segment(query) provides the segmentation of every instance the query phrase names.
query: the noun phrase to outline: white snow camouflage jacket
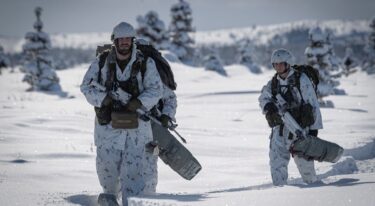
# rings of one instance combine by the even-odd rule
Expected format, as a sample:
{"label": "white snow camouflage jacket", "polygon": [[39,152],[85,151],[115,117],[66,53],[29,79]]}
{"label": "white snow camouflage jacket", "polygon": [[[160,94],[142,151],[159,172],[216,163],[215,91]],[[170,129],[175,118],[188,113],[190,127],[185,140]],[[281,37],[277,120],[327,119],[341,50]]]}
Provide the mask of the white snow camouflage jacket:
{"label": "white snow camouflage jacket", "polygon": [[[162,83],[154,61],[152,58],[148,58],[146,65],[147,68],[143,80],[140,71],[137,75],[139,85],[138,86],[140,94],[137,98],[141,101],[142,105],[148,110],[157,104],[162,95]],[[96,107],[100,107],[107,93],[91,83],[94,82],[98,82],[99,64],[98,66],[99,59],[97,58],[90,66],[84,77],[83,81],[80,87],[81,91],[92,106]],[[126,141],[127,133],[125,129],[113,129],[111,124],[105,125],[100,125],[96,118],[95,123],[95,145],[98,146],[104,144],[115,144],[118,149],[123,149]],[[135,63],[137,51],[135,43],[133,45],[132,56],[123,73],[117,64],[116,66],[116,73],[118,81],[126,81],[130,76],[132,64]],[[152,135],[150,123],[139,119],[139,127],[137,128],[135,133],[139,136],[143,138],[142,142],[146,143],[152,140]],[[115,92],[112,92],[112,96],[116,97],[125,105],[131,97],[130,94],[120,89]],[[101,70],[102,86],[106,80],[108,68],[106,63]],[[130,133],[134,135],[134,132]]]}
{"label": "white snow camouflage jacket", "polygon": [[[300,80],[300,93],[297,88],[293,86],[293,95],[296,99],[293,101],[299,102],[298,106],[302,104],[302,98],[305,103],[310,103],[313,108],[313,113],[315,118],[315,122],[306,129],[315,130],[323,128],[322,120],[319,103],[314,89],[312,84],[309,78],[303,73],[301,73]],[[272,87],[271,89],[272,79],[262,88],[261,94],[258,99],[261,108],[264,114],[264,108],[267,103],[271,102],[271,99],[268,94],[271,94]],[[277,80],[279,81],[279,85],[287,85],[290,79],[294,78],[294,69],[290,68],[289,74],[285,80],[284,80],[277,76]],[[273,128],[274,134],[278,134],[278,129],[279,131],[280,125]],[[285,126],[283,134],[289,134],[288,130]],[[286,88],[282,88],[281,93],[286,92]]]}
{"label": "white snow camouflage jacket", "polygon": [[164,83],[163,86],[163,92],[162,96],[163,108],[161,112],[160,110],[161,114],[163,114],[168,115],[171,119],[175,121],[175,117],[177,106],[177,98],[175,92],[169,88]]}

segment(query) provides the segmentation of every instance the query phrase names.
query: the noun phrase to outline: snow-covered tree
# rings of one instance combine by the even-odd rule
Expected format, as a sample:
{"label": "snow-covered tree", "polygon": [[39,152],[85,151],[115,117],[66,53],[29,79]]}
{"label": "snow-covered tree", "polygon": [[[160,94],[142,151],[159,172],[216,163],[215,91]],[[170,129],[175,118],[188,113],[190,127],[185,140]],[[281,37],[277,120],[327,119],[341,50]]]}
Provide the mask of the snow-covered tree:
{"label": "snow-covered tree", "polygon": [[369,74],[375,74],[375,15],[370,22],[369,27],[370,25],[371,30],[367,43],[366,48],[365,46],[366,58],[363,67],[364,70]]}
{"label": "snow-covered tree", "polygon": [[163,21],[159,19],[158,13],[154,11],[150,11],[144,16],[139,16],[137,17],[137,21],[139,25],[139,28],[137,29],[137,33],[140,38],[144,39],[152,44],[158,49],[168,49],[169,47],[169,35],[166,29],[165,25]]}
{"label": "snow-covered tree", "polygon": [[358,65],[358,60],[353,55],[353,50],[351,48],[347,47],[345,53],[346,53],[345,56],[342,61],[343,65],[343,74],[346,76],[350,76],[348,75],[352,74],[357,71],[356,68]]}
{"label": "snow-covered tree", "polygon": [[333,76],[339,77],[341,74],[342,73],[341,60],[335,53],[333,47],[332,33],[328,31],[326,35],[327,35],[326,43],[328,46],[328,52],[330,64],[329,70],[330,70]]}
{"label": "snow-covered tree", "polygon": [[210,49],[209,53],[204,57],[203,62],[202,62],[206,70],[213,71],[214,71],[220,74],[220,75],[227,76],[227,74],[224,68],[221,60],[216,49]]}
{"label": "snow-covered tree", "polygon": [[251,72],[257,74],[261,73],[261,70],[259,66],[255,63],[254,62],[252,58],[253,52],[253,48],[251,43],[249,40],[245,40],[242,44],[240,41],[239,54],[239,63],[246,66]]}
{"label": "snow-covered tree", "polygon": [[319,71],[320,78],[320,82],[318,86],[318,95],[321,101],[323,97],[340,92],[341,93],[343,92],[335,88],[339,85],[339,81],[334,77],[338,77],[337,72],[339,67],[336,61],[334,61],[336,57],[333,57],[334,53],[333,52],[332,46],[329,35],[321,30],[318,26],[309,30],[309,37],[310,45],[306,48],[305,53],[307,59],[307,63]]}
{"label": "snow-covered tree", "polygon": [[59,83],[59,79],[55,71],[52,58],[49,53],[49,51],[51,48],[51,44],[50,39],[48,34],[42,31],[43,24],[40,18],[42,10],[41,6],[35,9],[37,20],[34,25],[35,32],[30,32],[26,33],[25,37],[26,41],[23,47],[23,51],[25,55],[25,61],[21,71],[25,73],[23,80],[24,81],[31,85],[31,88],[28,90],[39,90],[52,91],[61,90]]}
{"label": "snow-covered tree", "polygon": [[3,47],[0,44],[0,74],[2,73],[2,69],[10,66],[10,62],[9,58],[5,55]]}
{"label": "snow-covered tree", "polygon": [[171,8],[171,23],[169,28],[171,35],[172,40],[171,51],[175,53],[183,62],[188,62],[194,60],[194,47],[193,49],[194,40],[189,36],[189,32],[194,32],[194,28],[192,26],[192,11],[190,7],[189,3],[183,0],[179,0],[179,2],[175,4]]}

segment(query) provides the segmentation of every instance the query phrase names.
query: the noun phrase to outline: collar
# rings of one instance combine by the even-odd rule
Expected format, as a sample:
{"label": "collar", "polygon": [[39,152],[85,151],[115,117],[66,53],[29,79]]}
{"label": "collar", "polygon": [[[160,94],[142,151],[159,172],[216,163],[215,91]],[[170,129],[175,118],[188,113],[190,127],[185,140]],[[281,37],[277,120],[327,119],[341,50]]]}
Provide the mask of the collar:
{"label": "collar", "polygon": [[284,79],[283,79],[278,75],[277,74],[277,79],[278,81],[283,83],[287,83],[287,81],[294,73],[295,72],[293,68],[291,67],[290,67],[287,77]]}

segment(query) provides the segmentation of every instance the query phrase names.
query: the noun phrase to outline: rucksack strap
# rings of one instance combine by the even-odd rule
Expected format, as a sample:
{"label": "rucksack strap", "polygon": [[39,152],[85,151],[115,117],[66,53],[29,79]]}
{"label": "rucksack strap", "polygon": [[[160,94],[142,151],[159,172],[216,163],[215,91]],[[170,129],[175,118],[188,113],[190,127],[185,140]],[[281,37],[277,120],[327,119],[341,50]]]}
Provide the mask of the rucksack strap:
{"label": "rucksack strap", "polygon": [[137,59],[135,63],[135,66],[133,62],[133,67],[137,67],[138,68],[134,69],[136,73],[135,72],[135,76],[138,72],[141,72],[142,79],[142,83],[143,82],[146,70],[147,70],[147,62],[148,56],[147,56],[140,50],[138,50],[137,53]]}
{"label": "rucksack strap", "polygon": [[273,77],[271,81],[271,93],[273,98],[276,99],[276,96],[279,91],[279,82],[277,78],[277,72]]}
{"label": "rucksack strap", "polygon": [[[277,72],[273,77],[271,81],[271,90],[272,98],[275,99],[277,94],[280,93],[280,89],[279,82],[277,78]],[[294,80],[295,84],[294,86],[297,87],[298,90],[302,100],[302,104],[303,103],[305,102],[302,95],[300,87],[300,82],[301,72],[294,70],[295,71],[293,75],[294,75],[295,81]]]}
{"label": "rucksack strap", "polygon": [[301,97],[302,103],[303,103],[305,102],[301,91],[300,84],[301,72],[296,70],[293,71],[295,71],[294,74],[295,78],[294,76],[295,80],[295,85],[297,88]]}
{"label": "rucksack strap", "polygon": [[[116,64],[114,63],[108,63],[107,66],[108,64],[107,68],[108,68],[106,81],[105,84],[106,90],[108,91],[112,90],[114,86],[114,82],[115,82],[117,77],[116,72]],[[101,70],[98,72],[101,73]],[[99,74],[98,75],[99,77]]]}
{"label": "rucksack strap", "polygon": [[111,50],[106,50],[102,52],[99,56],[99,60],[98,65],[99,69],[98,76],[98,82],[100,85],[101,81],[101,70],[104,66],[108,55],[110,51]]}

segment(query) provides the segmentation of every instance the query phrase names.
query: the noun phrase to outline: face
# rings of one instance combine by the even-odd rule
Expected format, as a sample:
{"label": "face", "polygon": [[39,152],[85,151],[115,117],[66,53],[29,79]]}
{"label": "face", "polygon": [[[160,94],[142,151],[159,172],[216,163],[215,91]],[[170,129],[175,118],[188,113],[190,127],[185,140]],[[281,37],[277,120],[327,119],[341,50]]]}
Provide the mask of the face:
{"label": "face", "polygon": [[123,54],[121,55],[126,55],[130,53],[131,52],[132,44],[132,37],[126,37],[122,38],[117,38],[115,41],[115,45],[118,53]]}
{"label": "face", "polygon": [[273,66],[276,71],[278,74],[282,74],[286,72],[287,68],[287,64],[284,62],[280,62],[282,63],[273,63]]}

